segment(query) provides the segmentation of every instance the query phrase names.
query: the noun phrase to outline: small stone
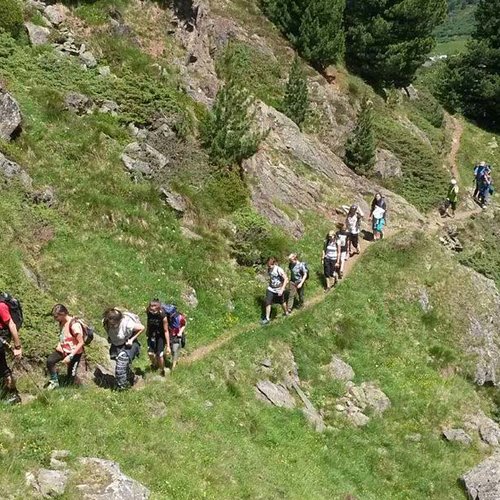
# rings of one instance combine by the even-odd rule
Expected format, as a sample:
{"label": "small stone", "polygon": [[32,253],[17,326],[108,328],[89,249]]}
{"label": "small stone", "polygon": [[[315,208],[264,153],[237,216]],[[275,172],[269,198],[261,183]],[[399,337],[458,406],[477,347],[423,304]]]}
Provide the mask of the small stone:
{"label": "small stone", "polygon": [[79,55],[80,61],[88,68],[93,68],[97,66],[97,61],[93,54],[89,51],[85,51]]}
{"label": "small stone", "polygon": [[367,425],[369,422],[369,417],[364,414],[358,409],[358,411],[349,411],[346,415],[346,417],[350,423],[357,427],[361,427]]}
{"label": "small stone", "polygon": [[352,380],[355,376],[354,371],[351,366],[343,361],[343,360],[336,356],[332,356],[332,359],[330,363],[327,368],[328,372],[333,379],[344,381]]}
{"label": "small stone", "polygon": [[472,438],[462,429],[446,429],[443,431],[443,435],[447,441],[461,443],[459,444],[470,445],[472,442]]}
{"label": "small stone", "polygon": [[111,72],[110,67],[108,66],[99,66],[97,70],[100,75],[104,77],[106,77],[110,76]]}
{"label": "small stone", "polygon": [[199,302],[197,298],[196,290],[191,287],[186,290],[182,292],[181,297],[184,302],[190,307],[192,308],[196,308],[198,306]]}
{"label": "small stone", "polygon": [[35,46],[42,45],[48,43],[49,38],[50,34],[50,30],[45,27],[36,25],[30,22],[26,22],[24,25],[28,33],[28,35],[31,45]]}
{"label": "small stone", "polygon": [[206,409],[210,409],[215,405],[212,402],[207,400],[207,401],[204,402],[204,408]]}
{"label": "small stone", "polygon": [[175,192],[163,187],[159,189],[163,199],[169,207],[173,209],[178,214],[182,214],[186,211],[187,207],[186,201],[183,196]]}
{"label": "small stone", "polygon": [[345,406],[340,404],[336,404],[335,407],[336,410],[340,412],[344,412],[346,409],[346,407]]}
{"label": "small stone", "polygon": [[266,368],[271,368],[272,366],[272,361],[270,359],[266,358],[260,362],[260,365]]}

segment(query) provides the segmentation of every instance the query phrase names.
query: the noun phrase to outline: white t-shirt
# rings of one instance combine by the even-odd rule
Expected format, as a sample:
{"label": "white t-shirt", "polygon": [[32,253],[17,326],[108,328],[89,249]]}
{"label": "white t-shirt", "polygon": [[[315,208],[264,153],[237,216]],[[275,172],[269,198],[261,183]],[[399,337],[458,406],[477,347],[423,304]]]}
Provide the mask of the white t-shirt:
{"label": "white t-shirt", "polygon": [[347,217],[346,221],[347,231],[351,233],[352,234],[358,234],[360,230],[360,222],[358,213],[357,213],[350,217]]}
{"label": "white t-shirt", "polygon": [[108,332],[108,336],[112,345],[119,346],[125,344],[128,339],[134,335],[134,332],[138,329],[143,328],[143,326],[140,322],[139,318],[135,315],[131,313],[125,312],[121,321],[117,328],[110,328]]}
{"label": "white t-shirt", "polygon": [[274,293],[278,293],[281,289],[286,276],[284,270],[280,267],[278,265],[274,265],[272,269],[268,272],[270,281],[269,283],[268,290]]}

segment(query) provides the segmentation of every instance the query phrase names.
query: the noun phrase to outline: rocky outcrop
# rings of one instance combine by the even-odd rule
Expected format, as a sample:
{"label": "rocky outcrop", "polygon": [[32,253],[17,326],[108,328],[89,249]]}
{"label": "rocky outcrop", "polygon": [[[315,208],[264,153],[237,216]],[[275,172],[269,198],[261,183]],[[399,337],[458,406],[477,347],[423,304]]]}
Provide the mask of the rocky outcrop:
{"label": "rocky outcrop", "polygon": [[91,99],[87,96],[83,94],[76,92],[70,92],[65,96],[64,103],[65,109],[66,109],[80,115],[90,113],[93,107],[93,103]]}
{"label": "rocky outcrop", "polygon": [[21,125],[21,114],[19,106],[14,98],[0,86],[0,139],[9,140],[19,132]]}
{"label": "rocky outcrop", "polygon": [[40,469],[34,472],[28,472],[26,475],[26,481],[27,485],[32,487],[36,496],[46,498],[60,496],[64,494],[69,480],[69,472],[64,470]]}
{"label": "rocky outcrop", "polygon": [[476,432],[481,440],[488,445],[496,447],[500,445],[500,427],[497,423],[487,416],[481,411],[480,411],[475,414],[470,415],[465,419],[464,426],[469,433]]}
{"label": "rocky outcrop", "polygon": [[482,462],[464,475],[461,478],[468,496],[469,500],[498,500],[500,497],[500,454],[496,453]]}
{"label": "rocky outcrop", "polygon": [[354,371],[351,366],[338,357],[333,355],[330,363],[326,368],[328,373],[333,379],[343,381],[350,381],[354,379],[355,375]]}
{"label": "rocky outcrop", "polygon": [[65,5],[61,4],[54,4],[46,7],[43,12],[44,17],[54,26],[58,26],[63,23],[66,19],[69,12],[69,10]]}
{"label": "rocky outcrop", "polygon": [[457,442],[464,445],[468,446],[472,443],[472,439],[470,435],[466,433],[463,429],[443,429],[443,435],[446,440],[452,442]]}
{"label": "rocky outcrop", "polygon": [[295,401],[285,385],[282,383],[274,383],[269,380],[260,380],[256,385],[257,396],[262,400],[278,407],[282,407],[291,409],[295,407]]}
{"label": "rocky outcrop", "polygon": [[375,174],[382,179],[386,179],[395,177],[397,178],[401,178],[403,174],[402,170],[403,164],[392,152],[385,149],[376,149],[376,159],[375,164],[373,169]]}

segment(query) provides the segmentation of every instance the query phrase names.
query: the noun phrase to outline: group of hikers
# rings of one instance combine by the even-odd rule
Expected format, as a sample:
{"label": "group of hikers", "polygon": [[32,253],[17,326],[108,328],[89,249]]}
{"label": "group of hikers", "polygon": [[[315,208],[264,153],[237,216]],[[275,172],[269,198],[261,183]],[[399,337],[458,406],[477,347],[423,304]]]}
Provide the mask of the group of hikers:
{"label": "group of hikers", "polygon": [[[337,223],[337,230],[329,231],[325,239],[321,256],[324,276],[325,292],[330,291],[343,276],[346,261],[351,257],[360,253],[360,242],[361,224],[364,214],[358,205],[354,204],[348,209],[345,221]],[[266,325],[270,323],[272,305],[276,303],[280,304],[286,317],[290,315],[294,307],[301,308],[304,302],[305,283],[309,277],[310,272],[306,263],[300,260],[296,252],[288,256],[290,277],[278,263],[276,258],[270,258],[267,262],[269,281],[264,302],[265,306],[265,314],[261,324]],[[387,219],[387,203],[381,193],[376,193],[371,204],[369,218],[372,223],[372,232],[374,240],[382,239]],[[289,287],[288,301],[286,300],[285,293],[288,283]]]}
{"label": "group of hikers", "polygon": [[[159,370],[160,375],[164,376],[166,367],[165,357],[170,357],[170,369],[175,369],[181,349],[186,344],[186,317],[178,311],[174,304],[163,304],[159,299],[153,299],[148,304],[146,310],[147,322],[145,327],[137,315],[129,311],[116,307],[105,309],[101,322],[108,337],[110,358],[115,361],[115,380],[117,389],[125,389],[133,384],[135,376],[131,368],[132,361],[140,354],[139,336],[145,331],[147,335],[147,350],[152,370]],[[67,370],[66,383],[74,383],[85,348],[93,340],[94,330],[81,318],[72,315],[64,304],[55,304],[50,314],[57,323],[59,328],[59,341],[51,354],[47,357],[46,366],[49,377],[46,388],[51,390],[59,387],[58,363],[64,364]],[[12,372],[7,363],[7,348],[11,351],[15,360],[21,360],[23,353],[19,331],[23,322],[23,314],[20,302],[9,294],[3,293],[0,297],[0,378],[3,382],[4,399],[12,405],[21,401]]]}
{"label": "group of hikers", "polygon": [[[475,165],[474,164],[473,175],[474,191],[472,196],[474,200],[483,209],[487,207],[490,197],[494,192],[492,173],[492,167],[484,161],[482,161]],[[459,188],[457,180],[453,178],[450,182],[448,189],[447,195],[441,215],[444,217],[454,217],[459,199]]]}

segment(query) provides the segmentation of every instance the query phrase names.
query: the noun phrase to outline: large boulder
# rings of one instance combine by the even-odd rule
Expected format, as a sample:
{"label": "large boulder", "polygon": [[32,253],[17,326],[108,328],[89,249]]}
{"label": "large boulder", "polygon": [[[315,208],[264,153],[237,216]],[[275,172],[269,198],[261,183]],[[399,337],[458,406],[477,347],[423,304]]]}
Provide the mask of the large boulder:
{"label": "large boulder", "polygon": [[26,475],[26,483],[33,488],[38,495],[45,498],[50,497],[57,497],[64,494],[69,480],[69,473],[64,470],[40,469],[34,472],[28,472]]}
{"label": "large boulder", "polygon": [[26,22],[25,25],[31,45],[35,46],[42,45],[48,43],[50,34],[50,30],[47,28],[42,26],[36,25],[30,22]]}
{"label": "large boulder", "polygon": [[65,5],[59,4],[54,4],[46,7],[44,11],[44,16],[49,20],[52,25],[57,26],[65,21],[70,10]]}
{"label": "large boulder", "polygon": [[351,366],[338,357],[333,355],[330,363],[327,367],[328,374],[334,379],[344,381],[349,381],[354,379],[355,375],[354,371]]}
{"label": "large boulder", "polygon": [[21,114],[19,106],[14,98],[8,93],[3,90],[0,85],[0,139],[9,140],[20,130],[21,122]]}
{"label": "large boulder", "polygon": [[498,500],[500,497],[500,454],[497,453],[488,458],[461,477],[463,483],[467,492],[469,500]]}

